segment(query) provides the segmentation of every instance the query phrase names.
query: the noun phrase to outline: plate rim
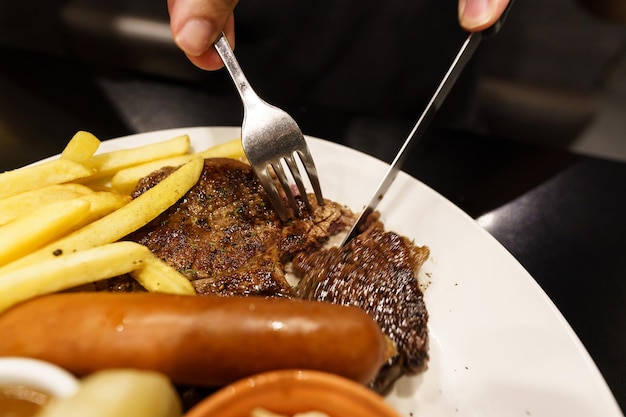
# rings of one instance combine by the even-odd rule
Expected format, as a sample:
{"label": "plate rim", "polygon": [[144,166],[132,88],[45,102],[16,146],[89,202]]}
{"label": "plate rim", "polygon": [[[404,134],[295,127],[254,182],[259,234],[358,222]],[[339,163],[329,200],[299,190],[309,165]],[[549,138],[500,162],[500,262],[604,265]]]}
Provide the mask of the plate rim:
{"label": "plate rim", "polygon": [[[540,302],[544,304],[551,312],[553,319],[560,323],[560,328],[578,353],[594,383],[597,392],[602,394],[605,406],[604,411],[609,411],[611,416],[623,416],[618,404],[606,381],[600,372],[594,361],[574,331],[558,308],[528,271],[523,266],[499,241],[465,212],[431,187],[401,170],[395,182],[410,183],[418,187],[424,192],[457,215],[461,221],[468,224],[485,242],[489,242],[490,248],[499,252],[499,256],[504,257],[506,262],[511,266],[517,269],[517,274],[526,280],[525,284],[540,298]],[[156,142],[158,137],[165,139],[181,134],[189,134],[193,144],[195,135],[205,135],[212,136],[229,135],[232,140],[240,133],[240,126],[194,126],[192,127],[181,127],[136,133],[109,139],[102,141],[102,145],[98,152],[104,152],[120,144],[124,144],[131,140],[135,142],[133,145]],[[314,147],[329,147],[342,152],[349,152],[356,155],[381,169],[385,169],[390,165],[373,156],[345,145],[309,135],[304,135]],[[457,413],[441,414],[439,415],[459,415],[456,409]],[[412,412],[403,409],[407,414]]]}

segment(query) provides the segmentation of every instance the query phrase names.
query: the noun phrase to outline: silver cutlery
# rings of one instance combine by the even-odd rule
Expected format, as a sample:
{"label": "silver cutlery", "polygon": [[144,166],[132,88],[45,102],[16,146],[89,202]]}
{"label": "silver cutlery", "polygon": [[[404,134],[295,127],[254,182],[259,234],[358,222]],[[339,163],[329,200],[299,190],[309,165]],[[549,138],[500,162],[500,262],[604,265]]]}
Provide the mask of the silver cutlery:
{"label": "silver cutlery", "polygon": [[359,234],[368,217],[376,208],[395,179],[410,151],[423,135],[467,63],[483,39],[494,35],[500,30],[514,0],[511,0],[504,12],[495,24],[483,31],[470,33],[465,40],[435,92],[389,167],[385,175],[365,207],[341,243],[341,247]]}
{"label": "silver cutlery", "polygon": [[[215,48],[222,59],[238,91],[244,106],[244,116],[241,131],[241,138],[244,151],[250,164],[254,170],[281,220],[286,221],[293,216],[300,216],[293,184],[309,210],[312,210],[300,170],[301,166],[306,173],[318,204],[323,206],[324,202],[315,165],[306,141],[299,127],[292,117],[284,111],[267,103],[258,96],[248,82],[227,40],[226,36],[222,33],[214,45]],[[285,205],[280,190],[286,195],[288,206]],[[278,187],[274,175],[278,180]]]}

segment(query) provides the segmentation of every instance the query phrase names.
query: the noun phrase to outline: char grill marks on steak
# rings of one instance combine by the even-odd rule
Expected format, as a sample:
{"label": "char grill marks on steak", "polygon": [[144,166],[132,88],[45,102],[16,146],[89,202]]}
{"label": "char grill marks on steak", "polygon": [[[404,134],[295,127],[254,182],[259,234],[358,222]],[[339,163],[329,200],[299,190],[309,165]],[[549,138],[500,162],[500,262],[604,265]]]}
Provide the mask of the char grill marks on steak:
{"label": "char grill marks on steak", "polygon": [[[354,213],[338,204],[327,200],[324,206],[318,207],[313,196],[308,196],[314,211],[284,225],[278,218],[250,166],[234,159],[207,159],[199,181],[184,197],[149,224],[127,237],[146,246],[155,254],[189,278],[199,294],[280,296],[302,298],[358,306],[369,313],[395,345],[397,353],[383,366],[371,387],[379,392],[386,392],[401,375],[417,373],[425,368],[428,357],[428,315],[416,274],[429,255],[428,247],[415,245],[407,238],[385,230],[376,213],[370,216],[363,232],[343,247],[322,248],[328,237],[344,230],[354,222]],[[171,173],[176,168],[164,168],[143,179],[138,185],[132,197],[140,195]],[[285,266],[290,260],[300,282],[294,289],[285,278]],[[108,284],[122,290],[136,290],[136,286],[118,279]]]}
{"label": "char grill marks on steak", "polygon": [[[345,228],[352,219],[352,213],[331,201],[320,207],[310,198],[315,211],[285,225],[280,221],[250,166],[237,160],[222,158],[206,159],[199,182],[179,201],[150,223],[127,238],[149,247],[152,252],[189,278],[199,294],[284,296],[291,297],[296,295],[285,277],[283,264],[297,252],[317,249],[333,234]],[[140,195],[171,173],[176,168],[164,168],[141,180],[132,196]]]}
{"label": "char grill marks on steak", "polygon": [[424,246],[416,246],[406,238],[391,232],[384,231],[381,223],[375,221],[371,227],[341,248],[335,247],[296,255],[293,261],[294,271],[302,277],[298,285],[298,295],[303,298],[357,306],[367,311],[379,324],[386,335],[395,343],[397,352],[383,367],[371,387],[379,392],[386,392],[398,378],[405,374],[414,374],[424,369],[428,358],[428,334],[427,327],[428,315],[416,274],[429,255],[429,249]]}

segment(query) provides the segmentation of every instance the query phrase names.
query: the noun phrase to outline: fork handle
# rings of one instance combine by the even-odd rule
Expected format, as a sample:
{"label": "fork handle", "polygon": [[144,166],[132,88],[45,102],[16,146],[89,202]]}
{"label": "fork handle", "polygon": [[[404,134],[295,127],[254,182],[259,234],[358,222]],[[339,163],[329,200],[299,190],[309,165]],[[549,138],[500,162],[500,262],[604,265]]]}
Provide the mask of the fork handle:
{"label": "fork handle", "polygon": [[244,74],[224,33],[222,32],[214,45],[216,50],[220,56],[234,83],[245,106],[247,106],[261,100],[254,90],[253,90]]}

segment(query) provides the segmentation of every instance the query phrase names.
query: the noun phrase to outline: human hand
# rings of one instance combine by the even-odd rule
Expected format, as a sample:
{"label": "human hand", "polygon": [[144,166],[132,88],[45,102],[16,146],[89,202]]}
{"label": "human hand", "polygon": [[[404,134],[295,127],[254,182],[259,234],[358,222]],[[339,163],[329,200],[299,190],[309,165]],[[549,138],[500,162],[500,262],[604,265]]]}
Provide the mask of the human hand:
{"label": "human hand", "polygon": [[[234,47],[234,21],[233,10],[239,0],[168,0],[168,9],[170,16],[170,27],[175,41],[179,48],[183,50],[192,63],[203,69],[214,70],[221,68],[223,64],[213,45],[221,31],[225,32],[230,44]],[[468,31],[478,31],[483,30],[493,25],[502,14],[510,0],[459,0],[458,14],[461,26]]]}
{"label": "human hand", "polygon": [[472,32],[484,30],[493,25],[500,17],[504,11],[510,0],[459,0],[458,15],[461,27]]}
{"label": "human hand", "polygon": [[234,21],[233,12],[238,0],[168,0],[167,4],[170,17],[170,28],[176,44],[187,56],[191,62],[200,68],[208,70],[215,70],[223,67],[223,62],[212,45],[223,30],[230,44],[234,47]]}

